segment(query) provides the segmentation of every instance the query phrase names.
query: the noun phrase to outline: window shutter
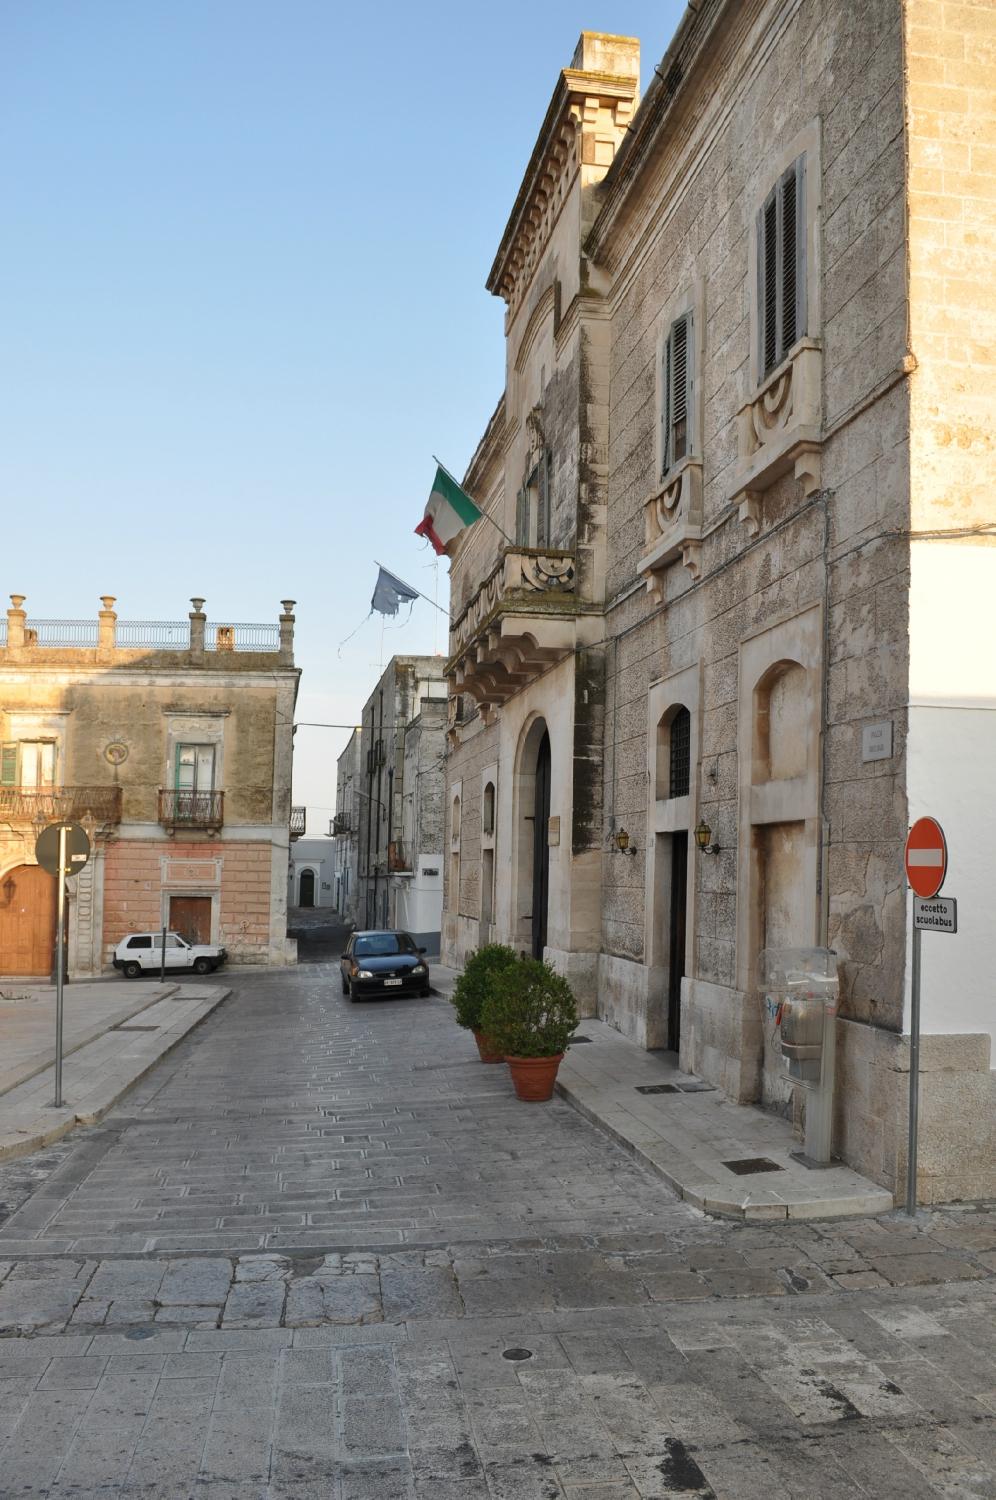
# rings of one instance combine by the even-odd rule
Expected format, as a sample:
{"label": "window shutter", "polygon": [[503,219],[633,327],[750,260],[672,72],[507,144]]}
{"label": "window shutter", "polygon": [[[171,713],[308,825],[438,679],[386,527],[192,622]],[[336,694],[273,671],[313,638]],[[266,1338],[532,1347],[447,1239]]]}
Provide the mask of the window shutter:
{"label": "window shutter", "polygon": [[806,333],[806,262],[805,157],[800,157],[784,174],[766,200],[758,218],[758,297],[761,371],[765,376],[782,361],[796,342]]}
{"label": "window shutter", "polygon": [[546,449],[541,457],[539,467],[539,512],[537,522],[537,546],[548,546],[550,542],[550,463],[551,457],[550,450]]}
{"label": "window shutter", "polygon": [[518,545],[524,547],[529,546],[529,532],[528,499],[527,491],[524,486],[518,491],[516,506],[516,540]]}
{"label": "window shutter", "polygon": [[667,471],[689,453],[689,415],[692,409],[691,393],[693,376],[692,314],[691,310],[673,322],[664,349],[663,449],[663,473]]}
{"label": "window shutter", "polygon": [[673,401],[673,383],[672,374],[673,352],[673,327],[665,341],[663,356],[662,385],[662,474],[666,474],[673,462],[671,436]]}
{"label": "window shutter", "polygon": [[0,785],[7,786],[17,785],[17,743],[3,745],[0,751]]}
{"label": "window shutter", "polygon": [[691,373],[691,354],[689,342],[691,315],[686,314],[672,325],[672,368],[673,406],[671,426],[673,463],[687,456],[688,448],[689,385]]}

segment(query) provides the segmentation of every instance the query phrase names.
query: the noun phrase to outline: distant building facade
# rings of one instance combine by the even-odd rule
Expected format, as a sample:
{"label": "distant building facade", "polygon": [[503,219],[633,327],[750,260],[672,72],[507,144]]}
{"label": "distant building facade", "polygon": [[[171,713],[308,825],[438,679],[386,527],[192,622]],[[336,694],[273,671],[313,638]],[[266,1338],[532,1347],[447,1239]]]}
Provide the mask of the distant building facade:
{"label": "distant building facade", "polygon": [[447,689],[442,656],[394,656],[363,709],[358,849],[357,925],[368,927],[403,927],[418,935],[425,945],[438,951],[442,900],[442,791],[445,781],[444,761]]}
{"label": "distant building facade", "polygon": [[344,921],[356,925],[357,909],[362,777],[361,755],[362,745],[362,731],[358,728],[352,732],[345,748],[337,759],[336,801],[334,818],[330,829],[335,844],[334,907]]}
{"label": "distant building facade", "polygon": [[291,844],[288,901],[289,906],[304,908],[332,908],[334,904],[335,843],[327,838],[303,838]]}
{"label": "distant building facade", "polygon": [[109,595],[95,621],[32,620],[14,594],[0,635],[0,974],[49,974],[55,937],[55,880],[38,867],[33,853],[38,830],[64,817],[81,823],[91,838],[92,857],[80,875],[68,881],[68,973],[78,979],[107,970],[116,945],[127,933],[170,927],[192,940],[224,944],[233,962],[280,965],[296,960],[295,944],[285,936],[291,812],[292,728],[299,673],[293,662],[293,601],[285,601],[278,625],[209,624],[200,599],[183,622],[119,621]]}
{"label": "distant building facade", "polygon": [[996,953],[981,857],[996,831],[983,788],[996,757],[996,664],[989,613],[996,588],[996,365],[979,329],[992,330],[995,178],[987,175],[994,89],[973,58],[985,8],[897,0],[706,0],[689,9],[639,105],[637,43],[587,32],[559,80],[487,284],[507,302],[505,390],[464,482],[515,543],[479,522],[453,543],[444,959],[458,963],[488,935],[543,955],[570,976],[585,1007],[645,1046],[675,1048],[683,1065],[739,1100],[792,1108],[756,966],[763,947],[823,945],[837,950],[841,978],[834,1149],[850,1164],[895,1190],[905,1174],[911,911],[902,862],[908,823],[929,812],[945,826],[966,921],[957,938],[925,939],[920,1199],[990,1196],[996,1189],[996,1087],[992,1070]]}

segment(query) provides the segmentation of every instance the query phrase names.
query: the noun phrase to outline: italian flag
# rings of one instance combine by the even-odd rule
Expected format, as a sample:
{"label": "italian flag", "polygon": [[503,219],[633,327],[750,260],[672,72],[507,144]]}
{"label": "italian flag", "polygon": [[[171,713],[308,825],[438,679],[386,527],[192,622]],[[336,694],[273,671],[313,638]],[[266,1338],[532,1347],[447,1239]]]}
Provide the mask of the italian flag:
{"label": "italian flag", "polygon": [[481,512],[472,500],[442,466],[438,466],[432,489],[422,521],[415,529],[415,534],[425,537],[430,542],[437,554],[445,554],[450,542],[464,529],[480,518]]}

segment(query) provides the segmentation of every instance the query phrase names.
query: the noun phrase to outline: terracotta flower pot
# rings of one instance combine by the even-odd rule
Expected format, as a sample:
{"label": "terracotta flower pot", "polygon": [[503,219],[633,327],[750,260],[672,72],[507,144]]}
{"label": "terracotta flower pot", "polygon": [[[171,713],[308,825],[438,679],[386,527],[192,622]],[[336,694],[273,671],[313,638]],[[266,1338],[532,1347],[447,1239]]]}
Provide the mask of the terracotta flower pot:
{"label": "terracotta flower pot", "polygon": [[488,1036],[481,1032],[475,1030],[473,1033],[482,1063],[500,1063],[505,1061],[503,1054],[495,1050],[495,1045]]}
{"label": "terracotta flower pot", "polygon": [[552,1098],[558,1069],[564,1053],[551,1056],[535,1058],[506,1058],[517,1097],[522,1100],[532,1102],[546,1101]]}

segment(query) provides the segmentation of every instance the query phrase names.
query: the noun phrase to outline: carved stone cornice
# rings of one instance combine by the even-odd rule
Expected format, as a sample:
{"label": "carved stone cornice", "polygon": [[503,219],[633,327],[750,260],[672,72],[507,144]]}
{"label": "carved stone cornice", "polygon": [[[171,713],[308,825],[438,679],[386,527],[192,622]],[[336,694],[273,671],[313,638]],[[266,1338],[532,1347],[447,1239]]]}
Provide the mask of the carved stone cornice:
{"label": "carved stone cornice", "polygon": [[[631,120],[638,101],[638,48],[633,43],[629,50],[636,59],[633,73],[617,73],[572,65],[561,72],[486,284],[489,291],[503,298],[511,311],[519,306],[577,174],[585,185],[602,179]],[[584,33],[574,62],[594,61],[601,52],[614,61],[624,55],[626,38],[604,38]]]}

